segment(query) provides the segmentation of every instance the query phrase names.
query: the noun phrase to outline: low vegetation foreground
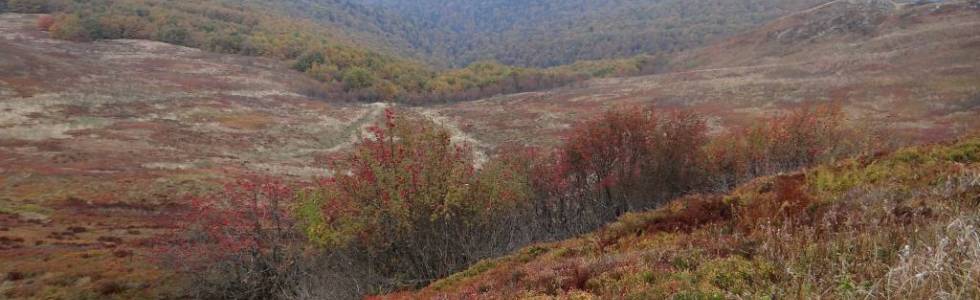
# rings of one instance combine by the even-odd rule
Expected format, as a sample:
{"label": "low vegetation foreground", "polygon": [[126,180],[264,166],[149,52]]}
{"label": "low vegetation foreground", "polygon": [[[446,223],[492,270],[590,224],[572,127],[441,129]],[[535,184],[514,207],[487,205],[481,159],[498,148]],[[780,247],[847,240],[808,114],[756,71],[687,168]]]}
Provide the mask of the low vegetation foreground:
{"label": "low vegetation foreground", "polygon": [[484,260],[466,270],[438,281],[420,291],[396,294],[382,299],[550,298],[589,299],[758,299],[878,298],[899,299],[976,299],[980,294],[980,139],[974,138],[948,144],[902,149],[892,153],[863,156],[790,173],[756,179],[725,194],[702,194],[682,197],[649,212],[630,213],[592,233],[564,241],[534,245],[506,257]]}

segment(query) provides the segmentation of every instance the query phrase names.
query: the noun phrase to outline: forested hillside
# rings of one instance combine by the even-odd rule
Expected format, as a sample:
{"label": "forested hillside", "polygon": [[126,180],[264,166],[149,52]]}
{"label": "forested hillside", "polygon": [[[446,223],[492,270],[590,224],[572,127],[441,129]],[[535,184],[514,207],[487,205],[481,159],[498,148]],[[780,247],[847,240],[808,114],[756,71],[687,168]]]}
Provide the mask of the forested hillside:
{"label": "forested hillside", "polygon": [[150,0],[104,0],[80,2],[64,0],[14,0],[4,2],[8,10],[21,13],[52,13],[39,19],[38,26],[56,38],[81,42],[110,39],[149,39],[221,53],[268,57],[282,61],[320,81],[322,85],[312,86],[304,93],[310,96],[335,100],[386,101],[416,104],[471,100],[493,95],[550,88],[598,76],[639,74],[650,71],[655,60],[643,57],[586,63],[547,69],[513,67],[493,62],[479,62],[460,69],[440,70],[406,58],[386,53],[385,47],[372,45],[383,43],[367,34],[347,30],[345,26],[328,26],[305,19],[289,17],[288,13],[261,4],[214,0],[174,1]]}
{"label": "forested hillside", "polygon": [[412,1],[390,0],[363,0],[364,3],[389,8],[388,12],[397,12],[409,21],[408,26],[393,34],[407,34],[414,47],[434,57],[444,59],[458,67],[477,60],[494,59],[506,64],[529,66],[551,66],[570,63],[579,60],[625,57],[634,55],[682,50],[697,46],[718,38],[749,29],[780,16],[826,2],[825,0],[720,0],[698,1],[672,0],[619,0],[601,1],[579,0],[501,0],[493,1],[471,0],[426,0]]}
{"label": "forested hillside", "polygon": [[667,53],[690,48],[747,29],[784,14],[815,5],[819,0],[660,1],[638,0],[597,1],[452,1],[322,0],[258,1],[196,0],[189,1],[125,0],[70,1],[66,0],[4,0],[5,10],[24,13],[53,13],[53,17],[38,24],[57,38],[79,41],[107,39],[150,39],[222,53],[270,57],[284,61],[324,83],[306,92],[312,96],[343,100],[386,101],[419,104],[471,100],[494,95],[546,89],[597,77],[651,74],[667,63]]}
{"label": "forested hillside", "polygon": [[421,30],[413,21],[390,9],[375,5],[371,5],[359,0],[299,0],[277,1],[255,0],[223,0],[232,3],[248,3],[279,11],[293,18],[311,19],[327,27],[336,28],[341,28],[352,35],[356,36],[365,44],[387,53],[423,60],[429,63],[438,64],[438,60],[433,59],[422,52],[420,47],[416,47],[414,40],[418,40]]}

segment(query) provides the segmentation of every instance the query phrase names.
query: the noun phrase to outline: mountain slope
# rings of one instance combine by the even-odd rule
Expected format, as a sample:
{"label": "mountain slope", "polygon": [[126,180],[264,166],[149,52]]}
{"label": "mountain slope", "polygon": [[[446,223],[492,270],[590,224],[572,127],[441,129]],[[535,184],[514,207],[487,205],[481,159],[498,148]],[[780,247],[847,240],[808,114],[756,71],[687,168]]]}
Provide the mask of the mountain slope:
{"label": "mountain slope", "polygon": [[339,30],[357,38],[360,45],[384,52],[393,55],[398,55],[433,63],[439,62],[427,56],[413,43],[418,39],[416,35],[420,29],[412,21],[397,13],[384,8],[353,0],[299,0],[277,1],[249,0],[244,1],[236,0],[227,0],[232,3],[237,1],[257,5],[281,12],[294,18],[314,20],[328,28]]}
{"label": "mountain slope", "polygon": [[905,149],[890,154],[854,159],[797,173],[758,179],[726,195],[700,195],[678,199],[654,211],[628,214],[602,229],[574,239],[528,247],[511,256],[483,261],[467,270],[436,282],[417,293],[405,293],[382,297],[393,299],[472,299],[476,298],[499,299],[550,297],[574,299],[648,299],[801,298],[893,298],[922,299],[940,295],[961,299],[980,297],[980,239],[976,234],[980,223],[980,139],[971,139],[952,144]]}
{"label": "mountain slope", "polygon": [[482,59],[493,59],[508,64],[527,66],[551,66],[570,63],[579,60],[625,57],[640,54],[675,51],[702,45],[714,39],[748,29],[784,14],[820,4],[821,0],[772,1],[764,0],[712,1],[640,0],[590,1],[516,1],[512,0],[482,1],[466,0],[436,1],[363,0],[367,4],[387,8],[390,12],[401,15],[410,27],[407,40],[412,41],[414,47],[436,58],[450,61],[452,65],[463,65]]}
{"label": "mountain slope", "polygon": [[59,299],[85,297],[100,299],[167,299],[171,271],[152,263],[156,238],[174,226],[171,213],[186,197],[218,189],[223,181],[251,174],[277,175],[288,180],[329,173],[317,161],[345,148],[362,127],[378,118],[384,106],[329,103],[302,95],[307,88],[318,83],[269,59],[214,54],[195,49],[142,40],[121,40],[78,43],[51,39],[35,28],[36,15],[2,14],[0,22],[0,224],[0,299]]}
{"label": "mountain slope", "polygon": [[[11,6],[11,11],[24,13],[53,12],[54,16],[43,16],[38,27],[59,39],[78,41],[122,39],[146,39],[222,53],[256,56],[277,59],[321,82],[320,86],[309,89],[309,94],[333,100],[387,101],[414,104],[442,103],[467,100],[494,95],[551,88],[597,76],[612,76],[644,73],[648,68],[644,57],[620,60],[591,62],[567,67],[547,69],[513,67],[490,62],[475,63],[461,69],[441,70],[389,52],[399,42],[377,34],[378,29],[371,24],[391,28],[403,28],[398,21],[387,19],[389,15],[345,2],[280,2],[204,0],[193,1],[127,0],[74,1],[64,0],[19,0]],[[311,21],[313,17],[326,19],[319,23]]]}
{"label": "mountain slope", "polygon": [[[473,137],[489,145],[511,142],[539,144],[555,144],[561,132],[571,124],[607,107],[653,105],[663,108],[688,108],[714,116],[713,125],[718,131],[730,126],[749,125],[761,115],[768,115],[809,102],[840,102],[853,122],[878,125],[893,132],[894,139],[907,135],[918,138],[940,139],[980,128],[980,60],[980,8],[965,1],[883,10],[870,8],[859,10],[854,6],[825,7],[778,21],[714,45],[685,52],[671,59],[668,73],[639,77],[602,79],[548,91],[509,95],[472,102],[426,108],[431,113],[442,116]],[[856,10],[876,17],[861,30],[829,32],[818,37],[806,37],[805,32],[820,32],[838,25],[824,20],[869,20]],[[789,39],[790,33],[780,36],[779,32],[796,32],[796,38]]]}

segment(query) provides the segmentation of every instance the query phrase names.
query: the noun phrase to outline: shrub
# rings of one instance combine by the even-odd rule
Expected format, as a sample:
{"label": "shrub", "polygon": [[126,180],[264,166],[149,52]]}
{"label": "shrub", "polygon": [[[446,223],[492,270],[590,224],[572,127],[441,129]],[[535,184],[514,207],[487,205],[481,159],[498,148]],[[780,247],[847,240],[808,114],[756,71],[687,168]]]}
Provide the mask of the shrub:
{"label": "shrub", "polygon": [[452,143],[450,133],[430,121],[406,116],[397,116],[389,109],[383,124],[371,128],[372,136],[360,141],[349,158],[334,166],[339,175],[325,181],[316,189],[305,194],[300,212],[308,236],[328,252],[341,253],[352,260],[356,269],[367,270],[375,278],[364,278],[368,282],[378,282],[386,287],[414,286],[455,272],[484,257],[503,254],[517,246],[527,243],[518,215],[527,210],[519,208],[528,202],[527,178],[504,163],[493,163],[478,171],[475,167],[471,149],[466,145]]}
{"label": "shrub", "polygon": [[[383,121],[369,128],[370,134],[354,146],[352,153],[333,163],[334,176],[296,194],[295,217],[306,239],[318,248],[303,256],[291,221],[283,211],[283,202],[294,195],[278,183],[239,183],[218,197],[197,201],[187,229],[192,235],[172,250],[184,265],[200,268],[196,297],[220,297],[219,293],[260,297],[353,298],[399,288],[419,286],[458,271],[481,259],[500,255],[536,241],[563,238],[593,230],[627,212],[652,208],[671,198],[720,186],[722,190],[751,176],[824,161],[845,153],[836,138],[844,134],[838,112],[831,109],[806,109],[772,119],[767,127],[757,127],[709,141],[703,116],[685,111],[662,112],[649,109],[614,109],[573,127],[555,152],[521,146],[502,146],[494,160],[478,164],[468,144],[454,142],[451,133],[428,119],[387,110]],[[684,206],[672,214],[630,214],[599,237],[600,251],[606,242],[639,232],[689,232],[708,223],[726,222],[736,215],[739,228],[755,228],[762,224],[797,225],[813,200],[805,191],[806,176],[782,176],[750,203],[733,203],[716,196],[693,196],[682,199]],[[715,286],[702,292],[754,293],[756,274],[741,272],[759,267],[742,261],[722,261],[697,284]],[[563,275],[573,279],[563,283],[544,275],[554,288],[583,289],[593,275],[589,268],[569,267]],[[300,59],[318,65],[318,57]]]}
{"label": "shrub", "polygon": [[571,188],[577,190],[582,201],[597,201],[592,204],[581,204],[591,209],[606,208],[594,214],[604,221],[608,221],[625,212],[653,207],[661,201],[699,187],[702,167],[698,165],[704,161],[702,149],[707,140],[705,123],[701,117],[689,112],[660,113],[647,109],[616,109],[607,112],[599,118],[583,123],[572,130],[559,151],[559,165],[556,170],[569,181]]}
{"label": "shrub", "polygon": [[227,185],[224,192],[206,197],[192,199],[189,211],[177,218],[178,229],[161,250],[168,262],[191,278],[189,292],[193,298],[210,299],[270,299],[278,296],[293,285],[300,271],[297,243],[298,239],[290,217],[285,213],[287,205],[292,198],[292,189],[276,181],[256,180],[243,180]]}
{"label": "shrub", "polygon": [[342,75],[341,79],[348,90],[358,90],[368,88],[375,84],[376,80],[375,75],[365,68],[355,67],[346,70]]}
{"label": "shrub", "polygon": [[61,39],[82,42],[90,41],[109,38],[133,38],[140,37],[141,29],[135,25],[129,25],[111,20],[105,17],[75,13],[56,16],[50,27],[50,31],[53,37]]}
{"label": "shrub", "polygon": [[153,39],[159,41],[174,44],[176,45],[191,46],[191,34],[189,30],[178,24],[172,23],[167,23],[160,26],[153,35]]}
{"label": "shrub", "polygon": [[38,17],[37,22],[37,26],[39,30],[46,31],[50,31],[51,28],[54,24],[54,19],[52,16],[48,15],[43,15]]}
{"label": "shrub", "polygon": [[98,26],[98,39],[144,39],[149,38],[145,23],[137,16],[125,15],[102,15],[97,18],[97,24],[93,24]]}
{"label": "shrub", "polygon": [[846,126],[840,106],[835,104],[806,106],[769,119],[754,127],[736,129],[711,141],[707,148],[709,163],[710,180],[715,190],[722,191],[753,178],[797,169],[857,154],[870,148],[871,133],[857,131]]}
{"label": "shrub", "polygon": [[322,52],[318,51],[311,51],[301,56],[292,66],[294,70],[305,72],[311,69],[315,66],[324,64],[326,61],[326,59]]}
{"label": "shrub", "polygon": [[65,15],[61,15],[56,18],[54,23],[50,28],[51,35],[56,38],[73,41],[89,41],[94,38],[88,30],[84,28],[82,19],[76,14],[69,14]]}

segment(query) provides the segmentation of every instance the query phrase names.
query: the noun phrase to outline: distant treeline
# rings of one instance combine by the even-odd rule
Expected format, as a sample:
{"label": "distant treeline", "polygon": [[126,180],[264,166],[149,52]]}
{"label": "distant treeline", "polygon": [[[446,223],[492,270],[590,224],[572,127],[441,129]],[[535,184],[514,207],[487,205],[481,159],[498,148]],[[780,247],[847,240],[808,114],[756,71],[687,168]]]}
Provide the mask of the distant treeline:
{"label": "distant treeline", "polygon": [[[364,9],[356,5],[347,10],[358,19],[384,19],[372,22],[354,22],[348,27],[361,28],[365,31],[378,31],[400,44],[409,44],[418,51],[439,59],[452,66],[464,66],[472,62],[491,59],[510,65],[544,67],[568,64],[580,60],[620,58],[649,53],[673,52],[693,48],[723,37],[753,28],[781,16],[823,3],[828,0],[606,0],[494,0],[360,0],[352,1],[382,15],[374,16],[358,12]],[[302,7],[312,19],[329,21],[336,9],[320,13],[312,3],[346,2],[342,0],[278,0],[280,6]]]}
{"label": "distant treeline", "polygon": [[462,69],[438,70],[420,63],[359,46],[355,38],[336,28],[326,27],[310,21],[292,19],[281,13],[249,4],[233,4],[216,0],[165,1],[161,0],[102,0],[84,1],[62,0],[0,0],[0,5],[11,11],[25,13],[51,13],[54,17],[41,19],[37,24],[56,38],[81,42],[105,39],[145,39],[159,41],[221,53],[268,57],[290,63],[293,69],[304,72],[323,83],[303,91],[310,96],[335,100],[390,101],[411,104],[443,103],[481,98],[501,94],[539,90],[556,87],[598,76],[624,76],[653,72],[662,59],[646,56],[628,59],[586,62],[546,69],[512,67],[493,62],[479,62]]}

